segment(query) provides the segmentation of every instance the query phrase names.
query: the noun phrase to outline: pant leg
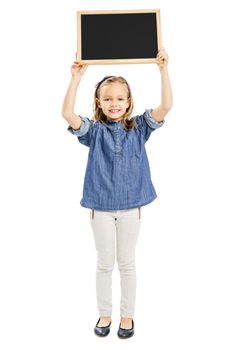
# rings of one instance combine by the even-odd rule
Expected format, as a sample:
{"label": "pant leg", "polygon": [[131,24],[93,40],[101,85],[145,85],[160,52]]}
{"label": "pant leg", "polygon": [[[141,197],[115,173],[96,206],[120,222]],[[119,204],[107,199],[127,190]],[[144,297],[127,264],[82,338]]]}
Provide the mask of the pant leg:
{"label": "pant leg", "polygon": [[90,221],[93,231],[97,253],[96,285],[96,291],[98,308],[100,316],[111,316],[112,310],[112,272],[114,267],[115,257],[115,217],[109,211],[104,211],[92,210],[90,214]]}
{"label": "pant leg", "polygon": [[134,209],[124,210],[120,211],[120,214],[116,222],[117,255],[118,268],[120,272],[121,290],[121,294],[120,313],[121,317],[133,317],[134,313],[136,296],[136,280],[135,257],[135,250],[137,242],[139,232],[141,224],[141,219],[140,214],[141,208],[132,208]]}

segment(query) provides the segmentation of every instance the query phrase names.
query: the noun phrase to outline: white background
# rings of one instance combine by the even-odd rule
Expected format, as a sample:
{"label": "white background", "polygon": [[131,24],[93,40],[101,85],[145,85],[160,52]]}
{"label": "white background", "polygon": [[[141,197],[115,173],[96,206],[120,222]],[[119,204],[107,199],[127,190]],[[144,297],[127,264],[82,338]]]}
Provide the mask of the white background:
{"label": "white background", "polygon": [[[1,170],[1,193],[0,292],[1,350],[15,349],[97,349],[140,348],[145,344],[157,350],[231,349],[232,309],[231,262],[231,200],[232,196],[231,145],[231,17],[228,1],[154,1],[150,0],[76,1],[67,0],[53,1],[9,1],[1,1],[0,16],[1,54],[0,76],[1,92],[1,126],[0,130]],[[138,285],[134,337],[126,341],[119,340],[116,335],[119,322],[119,278],[116,264],[114,275],[114,306],[111,333],[105,340],[94,336],[93,329],[98,317],[95,296],[95,276],[96,254],[89,219],[89,210],[80,206],[88,149],[66,130],[68,125],[61,115],[62,102],[70,77],[70,66],[74,60],[76,48],[76,10],[125,9],[151,9],[160,8],[163,45],[170,56],[169,70],[174,98],[174,105],[163,127],[151,135],[147,147],[153,182],[158,194],[157,200],[142,209],[143,222],[137,249],[137,263]],[[160,77],[156,65],[141,65],[93,66],[88,68],[78,91],[76,112],[91,118],[94,86],[106,74],[120,74],[130,82],[135,102],[135,113],[142,113],[145,108],[157,107],[160,101]]]}

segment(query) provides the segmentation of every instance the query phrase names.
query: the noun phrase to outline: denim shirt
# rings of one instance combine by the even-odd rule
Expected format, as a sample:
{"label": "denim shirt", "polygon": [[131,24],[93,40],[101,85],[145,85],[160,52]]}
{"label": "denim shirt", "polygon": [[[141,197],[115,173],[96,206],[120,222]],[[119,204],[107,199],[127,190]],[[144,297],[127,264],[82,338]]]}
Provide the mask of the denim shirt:
{"label": "denim shirt", "polygon": [[100,121],[94,122],[95,121],[81,116],[82,121],[80,129],[76,130],[69,126],[68,131],[77,136],[80,143],[89,147],[88,159],[87,163],[83,189],[83,196],[80,202],[81,206],[92,209],[103,210],[118,210],[134,208],[143,206],[153,201],[157,196],[156,192],[151,180],[150,169],[146,151],[145,144],[152,132],[163,125],[164,121],[159,123],[154,120],[151,115],[152,109],[145,111],[142,115],[134,117],[139,128],[125,130],[121,122],[109,121],[105,124]]}

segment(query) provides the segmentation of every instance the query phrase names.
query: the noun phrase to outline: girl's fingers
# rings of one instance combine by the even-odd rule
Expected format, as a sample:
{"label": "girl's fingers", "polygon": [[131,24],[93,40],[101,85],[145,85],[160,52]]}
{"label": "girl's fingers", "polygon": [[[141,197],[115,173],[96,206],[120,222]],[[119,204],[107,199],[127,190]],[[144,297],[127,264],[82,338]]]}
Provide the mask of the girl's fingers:
{"label": "girl's fingers", "polygon": [[161,52],[158,56],[157,54],[157,58],[159,61],[163,61],[163,62],[168,60],[168,55],[165,53],[162,54]]}
{"label": "girl's fingers", "polygon": [[76,60],[75,59],[74,64],[79,65],[84,65],[82,63]]}
{"label": "girl's fingers", "polygon": [[160,56],[156,58],[158,59],[157,60],[161,62],[165,61],[167,58],[164,56]]}
{"label": "girl's fingers", "polygon": [[167,54],[164,48],[160,48],[160,50],[158,52],[157,57],[164,56],[168,55]]}
{"label": "girl's fingers", "polygon": [[161,67],[162,67],[168,64],[168,56],[164,48],[162,47],[161,47],[156,57],[156,63]]}
{"label": "girl's fingers", "polygon": [[73,65],[76,67],[77,67],[81,68],[86,66],[86,64],[84,64],[78,61],[74,61]]}
{"label": "girl's fingers", "polygon": [[86,64],[82,64],[78,62],[74,62],[74,63],[71,67],[72,71],[77,73],[78,71],[80,74],[84,74],[86,70],[88,65]]}

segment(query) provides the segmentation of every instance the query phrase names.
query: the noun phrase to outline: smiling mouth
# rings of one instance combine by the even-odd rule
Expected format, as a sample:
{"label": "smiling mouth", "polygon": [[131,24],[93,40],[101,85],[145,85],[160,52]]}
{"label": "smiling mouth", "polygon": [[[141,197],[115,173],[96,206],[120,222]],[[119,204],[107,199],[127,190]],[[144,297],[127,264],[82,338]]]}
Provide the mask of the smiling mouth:
{"label": "smiling mouth", "polygon": [[110,109],[109,112],[112,113],[119,113],[120,111],[120,109]]}

